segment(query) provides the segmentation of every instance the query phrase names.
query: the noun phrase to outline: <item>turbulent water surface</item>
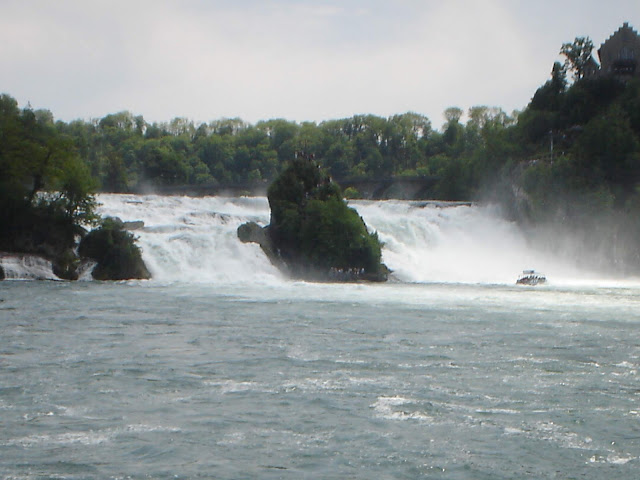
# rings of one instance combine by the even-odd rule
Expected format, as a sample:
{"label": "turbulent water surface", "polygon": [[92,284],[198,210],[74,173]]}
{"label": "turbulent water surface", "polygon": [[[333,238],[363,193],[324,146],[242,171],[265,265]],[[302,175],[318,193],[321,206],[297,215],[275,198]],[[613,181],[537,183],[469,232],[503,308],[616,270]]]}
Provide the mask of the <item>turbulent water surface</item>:
{"label": "turbulent water surface", "polygon": [[[533,247],[519,230],[489,207],[382,202],[355,203],[359,212],[385,243],[384,260],[395,274],[388,284],[311,284],[283,279],[255,245],[244,245],[235,238],[235,228],[249,219],[266,225],[270,214],[264,198],[223,198],[101,196],[103,212],[146,223],[137,233],[154,280],[123,283],[31,281],[0,281],[0,475],[4,478],[267,478],[603,479],[636,480],[640,471],[640,281],[607,278],[581,268],[581,259],[559,250],[547,251]],[[514,286],[515,276],[525,267],[546,272],[550,284],[535,288]]]}

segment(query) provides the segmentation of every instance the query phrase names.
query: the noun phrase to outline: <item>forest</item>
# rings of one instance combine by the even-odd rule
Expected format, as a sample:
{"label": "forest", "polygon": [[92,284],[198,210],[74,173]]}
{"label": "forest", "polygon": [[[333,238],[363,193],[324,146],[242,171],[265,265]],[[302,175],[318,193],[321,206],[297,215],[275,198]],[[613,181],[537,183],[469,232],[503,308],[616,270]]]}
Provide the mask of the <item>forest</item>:
{"label": "forest", "polygon": [[[435,176],[438,180],[433,195],[442,200],[473,200],[480,196],[500,178],[522,164],[536,160],[541,162],[525,176],[527,190],[538,196],[550,195],[549,187],[579,192],[596,191],[621,205],[634,195],[640,167],[640,88],[637,82],[623,83],[612,78],[580,79],[567,87],[566,72],[557,64],[552,78],[535,93],[529,105],[521,112],[506,113],[497,107],[476,106],[469,109],[466,124],[460,121],[465,112],[453,106],[444,112],[446,122],[439,132],[427,117],[411,112],[385,118],[373,115],[357,115],[344,119],[298,123],[281,119],[262,121],[252,125],[237,119],[222,119],[200,124],[179,117],[165,123],[147,123],[142,116],[121,112],[90,121],[55,122],[52,112],[45,110],[18,109],[16,101],[6,94],[0,98],[3,130],[2,163],[31,155],[21,168],[38,170],[38,161],[26,149],[46,150],[54,156],[66,149],[69,158],[76,158],[91,177],[98,191],[115,192],[136,191],[142,186],[243,184],[253,182],[271,182],[298,150],[311,153],[336,181],[349,177],[382,178],[393,176]],[[12,135],[22,135],[29,139],[20,147],[12,146]],[[540,179],[546,175],[553,177],[554,185]]]}

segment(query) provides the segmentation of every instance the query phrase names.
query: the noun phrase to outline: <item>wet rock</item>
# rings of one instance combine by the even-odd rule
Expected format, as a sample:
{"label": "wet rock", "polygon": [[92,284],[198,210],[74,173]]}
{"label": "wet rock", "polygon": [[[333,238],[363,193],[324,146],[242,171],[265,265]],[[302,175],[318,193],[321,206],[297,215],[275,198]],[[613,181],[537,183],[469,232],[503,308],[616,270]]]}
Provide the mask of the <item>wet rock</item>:
{"label": "wet rock", "polygon": [[137,221],[129,221],[123,222],[123,229],[130,231],[140,230],[140,229],[144,228],[144,221],[139,220]]}
{"label": "wet rock", "polygon": [[77,280],[79,276],[78,271],[80,260],[73,250],[68,249],[56,256],[52,262],[52,267],[53,273],[61,279],[70,280]]}
{"label": "wet rock", "polygon": [[255,243],[259,244],[262,250],[273,265],[285,272],[288,273],[288,268],[286,264],[278,254],[278,252],[274,249],[272,240],[268,234],[268,227],[262,227],[255,222],[247,222],[247,223],[240,225],[237,230],[237,237],[244,243]]}

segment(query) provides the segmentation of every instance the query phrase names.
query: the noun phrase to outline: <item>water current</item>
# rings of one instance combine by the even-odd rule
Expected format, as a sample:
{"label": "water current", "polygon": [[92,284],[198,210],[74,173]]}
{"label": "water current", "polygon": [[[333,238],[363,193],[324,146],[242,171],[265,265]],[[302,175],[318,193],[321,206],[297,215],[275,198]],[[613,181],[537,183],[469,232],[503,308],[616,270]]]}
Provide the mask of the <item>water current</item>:
{"label": "water current", "polygon": [[[256,245],[239,243],[234,232],[246,220],[269,223],[269,209],[265,198],[203,198],[102,195],[102,212],[128,220],[144,220],[145,228],[136,232],[153,281],[107,282],[3,281],[0,291],[0,477],[22,479],[183,478],[356,479],[638,479],[640,471],[640,280],[609,277],[584,268],[583,257],[569,255],[571,249],[541,249],[493,207],[389,202],[357,202],[353,205],[384,242],[383,260],[395,273],[387,284],[314,284],[288,280],[273,268]],[[550,283],[536,287],[515,286],[515,277],[525,267],[544,271]]]}

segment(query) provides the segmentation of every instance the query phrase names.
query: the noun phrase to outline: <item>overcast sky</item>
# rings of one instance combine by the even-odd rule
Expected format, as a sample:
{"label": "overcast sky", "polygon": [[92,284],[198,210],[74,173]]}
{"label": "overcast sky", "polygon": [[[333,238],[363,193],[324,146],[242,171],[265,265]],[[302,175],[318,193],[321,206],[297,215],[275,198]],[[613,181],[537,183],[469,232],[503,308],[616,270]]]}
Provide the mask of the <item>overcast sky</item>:
{"label": "overcast sky", "polygon": [[385,116],[411,111],[426,115],[440,129],[446,107],[497,106],[509,112],[524,108],[537,88],[547,80],[562,43],[572,41],[577,36],[589,36],[597,47],[627,20],[637,31],[640,27],[640,0],[326,0],[236,0],[222,1],[108,0],[0,0],[0,92],[9,94],[21,104],[48,109],[61,121],[96,118],[125,109],[150,121],[167,121],[180,116],[199,122],[234,116],[252,123],[272,118],[316,122],[368,113]]}

